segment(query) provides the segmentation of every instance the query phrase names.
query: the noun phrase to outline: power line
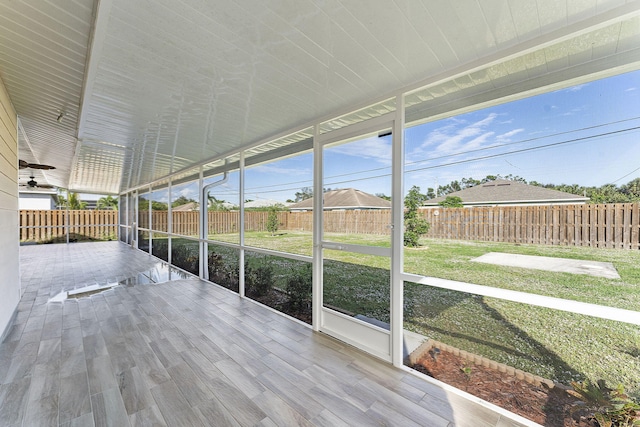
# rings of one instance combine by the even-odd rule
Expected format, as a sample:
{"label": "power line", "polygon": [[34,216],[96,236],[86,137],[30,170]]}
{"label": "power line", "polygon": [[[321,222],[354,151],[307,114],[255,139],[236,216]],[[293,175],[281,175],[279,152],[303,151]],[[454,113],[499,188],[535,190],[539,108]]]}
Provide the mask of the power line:
{"label": "power line", "polygon": [[[538,146],[478,157],[412,169],[405,169],[406,173],[438,168],[493,158],[573,143],[586,141],[592,139],[636,130],[640,129],[639,126],[602,133]],[[541,136],[502,144],[496,144],[491,146],[444,155],[405,163],[405,167],[432,161],[511,146],[578,132],[595,129],[640,119],[640,116],[615,121]],[[273,193],[297,190],[299,184],[310,184],[314,181],[310,179],[280,184],[246,188],[244,192],[253,193]],[[324,187],[352,182],[356,182],[391,176],[391,172],[372,176],[324,183]],[[325,178],[333,179],[345,176],[352,176],[360,174],[388,170],[389,166],[379,167],[366,170],[335,175]],[[640,167],[615,181],[616,182],[635,172],[640,169]],[[264,189],[274,188],[272,191]],[[288,187],[277,189],[284,186]]]}
{"label": "power line", "polygon": [[635,172],[640,170],[640,167],[639,167],[634,170],[612,182],[613,183],[615,183],[627,177]]}
{"label": "power line", "polygon": [[459,164],[472,162],[480,160],[484,160],[503,156],[513,154],[537,150],[557,146],[579,142],[583,142],[590,139],[602,137],[640,129],[640,126],[636,127],[613,131],[600,134],[563,141],[532,147],[501,153],[457,161],[414,169],[404,171],[407,172],[413,172],[437,168]]}
{"label": "power line", "polygon": [[572,133],[595,129],[603,127],[635,120],[640,119],[640,115],[636,117],[634,117],[612,122],[604,123],[592,126],[551,134],[541,136],[502,144],[498,144],[486,147],[449,154],[444,155],[437,157],[432,157],[425,159],[405,163],[405,165],[409,165],[427,162],[444,158],[453,157],[460,155],[478,152],[509,146],[530,142],[536,141],[547,138],[570,134]]}
{"label": "power line", "polygon": [[[467,159],[446,163],[408,170],[405,170],[405,173],[413,172],[444,167],[459,164],[467,163],[510,155],[525,152],[534,151],[567,144],[584,142],[591,139],[614,135],[627,132],[640,130],[640,126],[636,127],[624,129],[578,138],[532,147],[525,148],[501,153]],[[355,182],[391,176],[391,173],[341,181],[335,181],[322,184],[328,186],[346,183]],[[282,191],[286,190],[278,190]]]}
{"label": "power line", "polygon": [[[405,167],[441,159],[490,150],[525,143],[531,142],[558,136],[595,129],[603,127],[627,122],[640,119],[639,116],[624,119],[566,131],[541,136],[502,144],[496,144],[491,146],[470,150],[462,151],[445,155],[405,163]],[[248,188],[246,191],[254,192],[269,188],[280,187],[285,185],[302,184],[307,184],[312,183],[312,180],[303,180],[305,181],[290,182],[283,184],[278,184]],[[363,171],[353,172],[325,177],[328,179],[333,179],[345,176],[352,176],[364,173],[374,172],[389,169],[389,166],[384,166]],[[326,185],[332,185],[341,184],[347,182],[360,181],[373,178],[372,177],[366,178],[353,179],[345,181],[337,181]],[[298,188],[285,188],[277,191],[265,191],[268,192],[290,191]],[[381,176],[387,176],[390,174],[378,175]],[[600,135],[594,135],[595,138]],[[423,169],[414,169],[418,171]]]}

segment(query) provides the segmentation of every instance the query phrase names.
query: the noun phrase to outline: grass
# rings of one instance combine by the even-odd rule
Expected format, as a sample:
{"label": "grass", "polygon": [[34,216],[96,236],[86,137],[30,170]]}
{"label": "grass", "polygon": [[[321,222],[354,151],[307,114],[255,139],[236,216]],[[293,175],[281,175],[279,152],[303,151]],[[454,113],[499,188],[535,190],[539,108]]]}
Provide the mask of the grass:
{"label": "grass", "polygon": [[[589,248],[507,244],[503,243],[436,240],[426,240],[420,249],[405,249],[405,272],[532,293],[640,311],[640,255],[639,251]],[[494,252],[611,262],[622,277],[618,280],[577,274],[553,272],[470,262],[474,258],[490,252]]]}
{"label": "grass", "polygon": [[[567,384],[572,380],[605,379],[610,385],[623,384],[631,393],[640,394],[640,329],[636,326],[522,304],[405,282],[404,314],[405,328],[525,371]],[[405,249],[404,268],[406,272],[640,311],[640,255],[638,251],[441,240],[424,240],[418,249]],[[389,321],[389,258],[326,250],[324,301],[352,313]],[[609,279],[575,274],[550,272],[470,262],[474,258],[489,252],[498,252],[612,262],[620,275],[621,279]],[[265,232],[245,233],[246,245],[311,256],[311,233],[287,232],[272,236]],[[389,247],[389,236],[332,234],[324,237],[329,241]]]}

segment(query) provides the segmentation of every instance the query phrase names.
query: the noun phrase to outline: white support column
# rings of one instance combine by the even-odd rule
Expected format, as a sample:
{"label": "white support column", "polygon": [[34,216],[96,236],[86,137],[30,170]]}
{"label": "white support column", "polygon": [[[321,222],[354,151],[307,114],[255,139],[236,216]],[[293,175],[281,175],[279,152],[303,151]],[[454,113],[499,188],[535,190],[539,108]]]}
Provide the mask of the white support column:
{"label": "white support column", "polygon": [[132,248],[138,249],[139,245],[138,238],[139,238],[138,233],[139,224],[138,220],[139,210],[139,194],[138,189],[132,193],[133,209],[132,232]]}
{"label": "white support column", "polygon": [[239,242],[240,246],[239,259],[239,295],[244,298],[245,294],[245,253],[244,246],[245,224],[244,211],[245,189],[245,153],[243,150],[240,154],[239,165],[239,216],[240,214],[239,223]]}
{"label": "white support column", "polygon": [[204,193],[203,174],[203,167],[200,165],[198,186],[199,202],[199,228],[198,232],[199,236],[199,278],[207,280],[208,278],[208,270],[207,265],[208,261],[207,258],[208,246],[205,240],[208,238],[205,228],[207,216],[208,206]]}
{"label": "white support column", "polygon": [[167,230],[168,250],[167,257],[168,263],[171,264],[172,260],[172,239],[171,234],[173,231],[172,206],[171,208],[172,200],[172,179],[170,179],[168,185],[167,195],[168,199],[168,209]]}
{"label": "white support column", "polygon": [[396,99],[396,115],[393,129],[392,168],[392,237],[391,276],[391,349],[392,363],[399,368],[403,363],[403,283],[402,275],[403,267],[404,201],[403,193],[404,163],[404,134],[405,120],[404,97],[401,93]]}
{"label": "white support column", "polygon": [[323,256],[321,243],[322,241],[323,217],[323,197],[322,186],[323,174],[322,145],[318,142],[319,130],[317,123],[314,128],[313,161],[314,161],[313,184],[314,197],[313,200],[313,250],[312,273],[313,277],[312,294],[312,326],[314,331],[319,331],[322,323],[322,308],[323,302],[322,287],[323,278],[322,259]]}
{"label": "white support column", "polygon": [[151,198],[152,194],[152,189],[151,185],[149,185],[148,190],[149,197],[148,204],[148,223],[149,235],[148,254],[152,254],[153,237],[152,210],[152,202]]}

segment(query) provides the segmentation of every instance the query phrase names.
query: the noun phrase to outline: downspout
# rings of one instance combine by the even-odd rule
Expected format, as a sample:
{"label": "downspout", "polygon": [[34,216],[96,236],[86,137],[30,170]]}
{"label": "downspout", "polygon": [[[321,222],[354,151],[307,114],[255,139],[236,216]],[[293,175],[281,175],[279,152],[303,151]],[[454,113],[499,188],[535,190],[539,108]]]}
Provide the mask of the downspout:
{"label": "downspout", "polygon": [[[200,235],[203,240],[208,240],[208,198],[207,196],[209,189],[223,184],[227,182],[229,175],[228,171],[225,171],[222,178],[219,180],[206,185],[202,188],[201,201],[202,199],[201,207],[206,205],[205,209],[200,208],[201,222],[200,220],[201,226]],[[205,267],[203,272],[203,276],[207,281],[209,278],[208,259]],[[207,258],[208,256],[208,245],[205,241],[205,246],[204,257]]]}

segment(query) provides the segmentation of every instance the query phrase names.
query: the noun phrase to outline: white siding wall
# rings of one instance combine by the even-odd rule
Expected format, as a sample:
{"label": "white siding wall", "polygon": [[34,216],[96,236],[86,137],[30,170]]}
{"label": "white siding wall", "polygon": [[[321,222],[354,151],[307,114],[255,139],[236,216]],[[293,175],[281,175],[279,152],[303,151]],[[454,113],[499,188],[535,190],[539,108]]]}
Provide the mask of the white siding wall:
{"label": "white siding wall", "polygon": [[17,116],[1,78],[0,80],[0,249],[1,247],[0,257],[0,334],[4,333],[11,320],[20,298],[19,261],[19,234],[18,196],[17,121]]}
{"label": "white siding wall", "polygon": [[19,197],[19,210],[51,210],[55,209],[55,201],[51,195],[43,194],[28,194],[22,193]]}

